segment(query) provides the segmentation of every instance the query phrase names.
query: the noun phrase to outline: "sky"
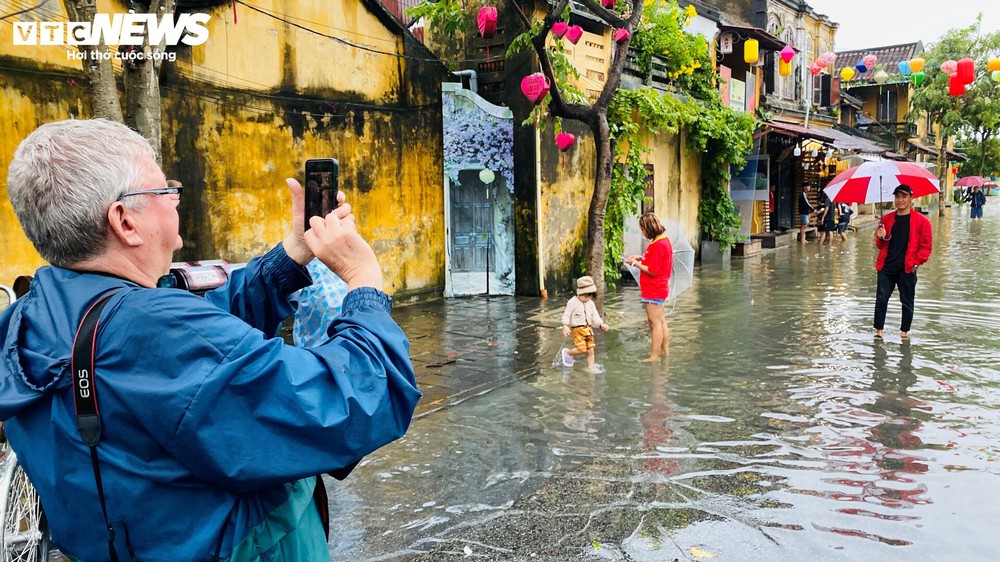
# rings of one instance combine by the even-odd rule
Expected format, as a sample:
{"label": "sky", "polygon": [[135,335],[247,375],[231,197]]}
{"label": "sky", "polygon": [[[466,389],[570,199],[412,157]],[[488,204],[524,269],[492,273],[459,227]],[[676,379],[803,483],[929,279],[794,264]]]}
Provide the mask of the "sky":
{"label": "sky", "polygon": [[1000,31],[1000,0],[879,0],[805,0],[816,12],[827,16],[839,25],[835,40],[835,49],[839,51],[854,50],[920,41],[926,46],[936,41],[950,29],[966,27],[974,23],[978,14],[983,12],[982,33]]}

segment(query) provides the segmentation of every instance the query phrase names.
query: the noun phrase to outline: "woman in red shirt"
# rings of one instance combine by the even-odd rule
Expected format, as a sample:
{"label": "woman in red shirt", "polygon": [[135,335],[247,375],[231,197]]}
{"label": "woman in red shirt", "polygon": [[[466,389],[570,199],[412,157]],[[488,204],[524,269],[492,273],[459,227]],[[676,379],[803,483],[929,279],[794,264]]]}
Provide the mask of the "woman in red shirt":
{"label": "woman in red shirt", "polygon": [[669,332],[662,305],[669,295],[669,281],[672,270],[673,253],[672,246],[661,223],[653,213],[644,213],[639,220],[639,226],[644,237],[651,241],[643,256],[630,256],[626,261],[641,271],[639,281],[641,295],[651,332],[652,345],[650,356],[642,361],[649,362],[658,360],[661,355],[669,355]]}

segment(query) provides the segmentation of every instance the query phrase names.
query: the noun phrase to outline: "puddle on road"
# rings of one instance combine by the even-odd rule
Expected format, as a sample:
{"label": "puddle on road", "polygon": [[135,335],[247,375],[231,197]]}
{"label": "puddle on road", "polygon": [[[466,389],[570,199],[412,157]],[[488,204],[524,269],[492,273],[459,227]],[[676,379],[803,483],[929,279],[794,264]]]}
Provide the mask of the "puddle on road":
{"label": "puddle on road", "polygon": [[796,247],[722,267],[701,267],[694,285],[670,314],[671,358],[653,367],[635,361],[649,352],[637,295],[615,301],[607,316],[630,319],[625,328],[598,335],[598,360],[608,371],[597,375],[550,365],[552,356],[565,343],[557,330],[526,331],[513,370],[537,363],[537,375],[416,420],[405,438],[367,458],[348,480],[330,485],[333,518],[331,553],[333,560],[611,560],[698,559],[692,552],[715,554],[717,560],[980,560],[1000,545],[991,525],[1000,515],[1000,392],[996,390],[1000,291],[994,275],[1000,266],[1000,219],[990,217],[975,225],[964,218],[935,219],[935,256],[920,272],[912,342],[898,339],[899,304],[891,303],[885,342],[874,342],[870,328],[875,280],[869,230],[840,245]]}

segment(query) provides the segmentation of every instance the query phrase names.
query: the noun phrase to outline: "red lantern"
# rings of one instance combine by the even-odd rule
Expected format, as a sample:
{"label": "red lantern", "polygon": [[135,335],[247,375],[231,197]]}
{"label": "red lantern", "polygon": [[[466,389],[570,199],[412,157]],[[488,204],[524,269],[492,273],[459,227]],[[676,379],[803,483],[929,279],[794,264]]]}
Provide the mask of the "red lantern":
{"label": "red lantern", "polygon": [[555,138],[558,148],[561,152],[565,152],[570,149],[575,142],[575,135],[568,133],[564,132],[560,132]]}
{"label": "red lantern", "polygon": [[953,167],[951,168],[951,172],[953,175],[957,175],[958,173],[958,169],[957,167]]}
{"label": "red lantern", "polygon": [[963,95],[966,93],[966,85],[961,82],[957,73],[955,74],[951,74],[948,79],[949,93],[952,97],[955,97]]}
{"label": "red lantern", "polygon": [[566,40],[575,45],[576,45],[580,38],[582,37],[583,31],[582,27],[578,25],[574,25],[569,27],[565,35]]}
{"label": "red lantern", "polygon": [[478,13],[478,25],[481,36],[487,39],[492,38],[495,34],[498,16],[496,8],[491,6],[483,6]]}
{"label": "red lantern", "polygon": [[601,0],[602,6],[610,10],[613,10],[615,5],[615,0]]}
{"label": "red lantern", "polygon": [[534,73],[523,78],[521,82],[521,90],[531,103],[536,105],[543,100],[548,93],[551,85],[547,77],[542,73]]}
{"label": "red lantern", "polygon": [[970,58],[964,58],[957,61],[957,70],[956,74],[960,83],[964,85],[973,83],[975,78],[975,61]]}

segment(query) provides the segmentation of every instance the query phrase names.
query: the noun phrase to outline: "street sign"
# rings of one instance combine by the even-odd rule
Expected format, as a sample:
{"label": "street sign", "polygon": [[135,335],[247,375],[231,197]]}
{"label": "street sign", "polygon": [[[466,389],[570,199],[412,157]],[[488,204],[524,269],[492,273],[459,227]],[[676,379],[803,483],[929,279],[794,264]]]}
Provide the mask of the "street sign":
{"label": "street sign", "polygon": [[732,33],[727,32],[721,34],[719,39],[720,43],[720,52],[724,54],[728,54],[733,52],[734,37]]}

